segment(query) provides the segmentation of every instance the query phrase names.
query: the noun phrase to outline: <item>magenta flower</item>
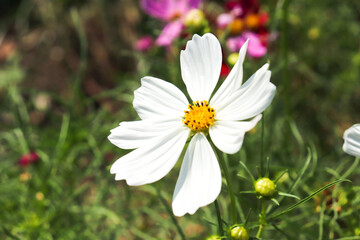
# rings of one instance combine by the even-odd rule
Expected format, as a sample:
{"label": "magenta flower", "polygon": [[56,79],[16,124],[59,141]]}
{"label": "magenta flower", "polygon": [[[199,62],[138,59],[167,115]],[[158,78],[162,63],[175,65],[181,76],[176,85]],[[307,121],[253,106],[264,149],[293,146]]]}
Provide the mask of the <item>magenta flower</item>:
{"label": "magenta flower", "polygon": [[142,37],[138,40],[135,42],[135,46],[134,46],[136,50],[143,52],[148,50],[153,45],[153,41],[154,41],[152,37],[150,36],[146,36]]}
{"label": "magenta flower", "polygon": [[217,25],[220,29],[224,29],[225,28],[237,18],[241,16],[243,13],[243,11],[240,5],[236,5],[238,6],[234,6],[234,8],[228,13],[223,13],[218,16],[216,20],[217,24]]}
{"label": "magenta flower", "polygon": [[31,164],[36,162],[40,159],[37,153],[33,151],[29,152],[31,153],[25,154],[18,160],[18,164],[24,167],[25,167]]}
{"label": "magenta flower", "polygon": [[142,0],[141,5],[145,12],[151,16],[155,18],[159,19],[165,22],[166,24],[162,31],[160,35],[156,40],[156,45],[163,46],[169,46],[180,34],[184,26],[184,20],[186,15],[191,9],[198,8],[202,0]]}
{"label": "magenta flower", "polygon": [[263,57],[267,52],[267,48],[261,42],[258,34],[253,33],[249,32],[244,32],[244,33],[238,36],[234,37],[228,39],[227,44],[228,49],[233,52],[238,52],[246,41],[248,39],[249,39],[248,52],[251,57],[258,58]]}

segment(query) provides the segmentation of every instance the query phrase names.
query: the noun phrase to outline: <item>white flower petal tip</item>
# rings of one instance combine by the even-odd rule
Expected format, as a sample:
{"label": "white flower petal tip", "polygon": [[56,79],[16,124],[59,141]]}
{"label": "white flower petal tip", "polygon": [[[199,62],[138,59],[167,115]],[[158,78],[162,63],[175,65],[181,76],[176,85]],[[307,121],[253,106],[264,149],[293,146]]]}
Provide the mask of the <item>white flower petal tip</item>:
{"label": "white flower petal tip", "polygon": [[245,57],[248,47],[250,39],[249,40],[248,38],[242,46],[240,50],[239,51],[239,56],[243,56],[242,55]]}
{"label": "white flower petal tip", "polygon": [[222,62],[222,53],[220,44],[216,37],[212,33],[207,33],[201,37],[195,34],[191,40],[187,42],[185,50],[182,50],[180,54],[181,74],[189,94],[192,100],[195,101],[209,100],[210,96],[218,81],[220,74]]}
{"label": "white flower petal tip", "polygon": [[261,113],[255,117],[250,121],[217,121],[214,125],[210,127],[210,135],[211,139],[217,148],[224,152],[228,154],[233,154],[237,152],[241,149],[244,139],[245,133],[249,131],[255,127],[262,117]]}
{"label": "white flower petal tip", "polygon": [[360,124],[355,124],[344,132],[344,136],[343,137],[345,141],[343,145],[343,151],[353,156],[358,157],[360,158]]}
{"label": "white flower petal tip", "polygon": [[186,213],[193,214],[201,207],[205,206],[213,202],[219,194],[221,189],[221,171],[215,154],[210,144],[203,133],[198,133],[191,139],[182,164],[179,177],[177,181],[174,193],[172,206],[173,208],[174,215],[179,217],[185,215]]}
{"label": "white flower petal tip", "polygon": [[[216,106],[212,106],[217,109],[216,116],[216,120],[244,120],[249,119],[263,112],[271,103],[275,95],[276,88],[275,85],[270,82],[271,72],[268,70],[269,64],[266,64],[262,67],[254,74],[239,88],[236,91],[232,92],[230,96],[226,98],[222,97],[221,101],[216,102]],[[212,102],[209,104],[213,104]]]}
{"label": "white flower petal tip", "polygon": [[151,119],[163,117],[177,117],[181,118],[183,115],[183,110],[188,106],[188,101],[184,94],[174,85],[170,83],[160,79],[152,77],[145,77],[141,79],[141,86],[134,93],[134,98],[133,105],[136,111],[141,119]]}

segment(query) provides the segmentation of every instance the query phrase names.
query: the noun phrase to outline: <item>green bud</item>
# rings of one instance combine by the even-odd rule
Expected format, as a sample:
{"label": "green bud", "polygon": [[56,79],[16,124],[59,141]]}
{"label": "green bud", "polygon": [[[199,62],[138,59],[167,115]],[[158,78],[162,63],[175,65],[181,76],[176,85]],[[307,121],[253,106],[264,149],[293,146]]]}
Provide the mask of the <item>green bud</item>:
{"label": "green bud", "polygon": [[237,53],[232,53],[228,56],[227,61],[228,62],[230,66],[234,66],[236,63],[239,57],[239,54]]}
{"label": "green bud", "polygon": [[185,23],[184,21],[185,26],[186,26],[193,29],[198,29],[206,25],[207,21],[206,21],[204,13],[201,10],[197,9],[193,9],[189,11],[185,17]]}
{"label": "green bud", "polygon": [[276,185],[273,181],[268,178],[261,178],[257,180],[255,184],[255,192],[264,197],[272,197],[276,194],[277,190],[276,189]]}
{"label": "green bud", "polygon": [[244,227],[239,225],[234,225],[229,231],[229,232],[231,239],[236,240],[248,240],[250,237],[248,230]]}
{"label": "green bud", "polygon": [[355,229],[355,236],[360,236],[360,227],[356,228]]}
{"label": "green bud", "polygon": [[212,235],[208,237],[204,240],[221,240],[221,238],[217,235]]}

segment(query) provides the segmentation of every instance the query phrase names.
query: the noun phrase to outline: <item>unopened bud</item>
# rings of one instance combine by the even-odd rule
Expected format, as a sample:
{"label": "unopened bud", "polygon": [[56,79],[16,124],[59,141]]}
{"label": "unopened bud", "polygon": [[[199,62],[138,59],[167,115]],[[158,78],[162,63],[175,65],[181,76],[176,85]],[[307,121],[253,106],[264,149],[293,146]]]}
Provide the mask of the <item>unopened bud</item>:
{"label": "unopened bud", "polygon": [[212,235],[208,237],[204,240],[221,240],[220,236],[216,235]]}
{"label": "unopened bud", "polygon": [[197,29],[203,27],[206,23],[205,15],[204,14],[201,10],[197,9],[193,9],[189,11],[185,17],[185,23],[184,21],[185,26],[186,26],[190,28]]}
{"label": "unopened bud", "polygon": [[44,194],[41,192],[37,192],[35,196],[38,201],[40,201],[44,200]]}
{"label": "unopened bud", "polygon": [[236,240],[248,240],[250,238],[248,230],[244,227],[243,226],[235,225],[230,230],[230,235],[231,239]]}
{"label": "unopened bud", "polygon": [[273,181],[268,178],[260,178],[262,179],[258,179],[255,184],[255,192],[264,197],[271,197],[275,195],[276,191],[276,185]]}
{"label": "unopened bud", "polygon": [[309,29],[307,34],[309,39],[313,40],[317,40],[315,39],[319,38],[320,34],[320,32],[319,28],[315,27],[313,27]]}

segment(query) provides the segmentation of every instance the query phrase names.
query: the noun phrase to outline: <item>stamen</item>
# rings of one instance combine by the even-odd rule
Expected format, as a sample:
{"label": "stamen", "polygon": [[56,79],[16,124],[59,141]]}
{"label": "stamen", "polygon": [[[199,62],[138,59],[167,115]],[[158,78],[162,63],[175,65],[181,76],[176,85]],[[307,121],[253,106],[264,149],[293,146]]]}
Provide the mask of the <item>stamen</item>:
{"label": "stamen", "polygon": [[185,110],[184,113],[185,113],[183,121],[185,125],[189,127],[191,130],[199,132],[200,131],[207,131],[210,126],[214,123],[215,119],[215,112],[213,108],[209,107],[209,105],[207,101],[194,101],[193,103],[188,105],[189,110]]}

